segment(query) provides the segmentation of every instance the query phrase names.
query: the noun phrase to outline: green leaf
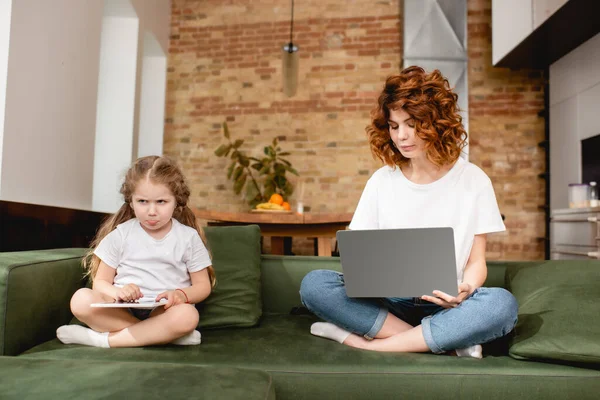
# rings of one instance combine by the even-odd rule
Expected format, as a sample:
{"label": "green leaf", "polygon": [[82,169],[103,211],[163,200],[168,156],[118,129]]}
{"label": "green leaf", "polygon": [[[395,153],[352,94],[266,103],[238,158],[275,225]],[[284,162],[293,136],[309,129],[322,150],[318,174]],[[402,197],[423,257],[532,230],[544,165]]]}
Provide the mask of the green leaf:
{"label": "green leaf", "polygon": [[280,188],[284,188],[287,182],[288,182],[286,178],[285,177],[281,175],[278,175],[274,177],[275,184]]}
{"label": "green leaf", "polygon": [[277,175],[280,175],[285,174],[285,170],[286,170],[284,165],[279,163],[275,163],[274,166],[274,170]]}
{"label": "green leaf", "polygon": [[225,122],[223,122],[223,124],[224,134],[225,138],[230,139],[230,134],[227,123]]}
{"label": "green leaf", "polygon": [[259,195],[259,193],[255,185],[250,182],[246,186],[246,199],[250,200],[251,201],[256,199],[257,195]]}
{"label": "green leaf", "polygon": [[238,180],[241,175],[243,171],[244,170],[242,166],[237,166],[233,174],[233,180],[236,181]]}
{"label": "green leaf", "polygon": [[292,184],[288,181],[283,189],[286,196],[287,197],[291,196],[294,190],[294,188]]}
{"label": "green leaf", "polygon": [[263,165],[263,167],[259,170],[259,174],[262,175],[269,173],[270,169],[270,165]]}
{"label": "green leaf", "polygon": [[289,152],[283,152],[279,153],[279,156],[286,156],[292,154]]}
{"label": "green leaf", "polygon": [[240,194],[244,185],[246,181],[247,175],[244,173],[235,181],[234,186],[234,190],[235,194]]}
{"label": "green leaf", "polygon": [[260,171],[263,165],[261,164],[263,163],[258,162],[251,164],[251,168],[256,169],[254,170]]}
{"label": "green leaf", "polygon": [[236,165],[236,161],[233,161],[228,168],[227,173],[227,178],[230,180],[233,174],[234,169]]}
{"label": "green leaf", "polygon": [[229,151],[230,147],[229,145],[223,144],[222,144],[214,152],[216,156],[221,157],[225,155]]}
{"label": "green leaf", "polygon": [[243,166],[248,168],[249,162],[248,158],[244,156],[240,156],[238,160],[238,162]]}
{"label": "green leaf", "polygon": [[265,146],[263,150],[265,155],[269,155],[270,154],[269,151],[269,147],[267,146]]}
{"label": "green leaf", "polygon": [[230,158],[233,160],[237,158],[240,154],[240,152],[236,150],[235,149],[232,153]]}
{"label": "green leaf", "polygon": [[278,161],[283,163],[287,165],[287,166],[291,166],[291,163],[288,161],[284,159],[279,159]]}
{"label": "green leaf", "polygon": [[237,149],[244,143],[244,140],[240,139],[238,139],[234,142],[233,146],[236,150]]}
{"label": "green leaf", "polygon": [[297,170],[290,166],[286,166],[285,169],[289,172],[297,176],[299,176],[299,172],[298,174]]}
{"label": "green leaf", "polygon": [[267,201],[276,191],[276,190],[275,186],[272,181],[268,181],[270,182],[265,182],[264,189],[265,189],[264,193],[264,197]]}

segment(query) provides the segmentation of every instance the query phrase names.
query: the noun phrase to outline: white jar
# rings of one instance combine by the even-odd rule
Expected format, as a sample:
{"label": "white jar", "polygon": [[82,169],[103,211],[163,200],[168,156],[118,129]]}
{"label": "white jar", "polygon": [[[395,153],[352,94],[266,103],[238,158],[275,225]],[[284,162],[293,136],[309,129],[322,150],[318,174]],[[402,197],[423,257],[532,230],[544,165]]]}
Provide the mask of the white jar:
{"label": "white jar", "polygon": [[589,207],[589,184],[574,183],[569,185],[569,189],[568,193],[569,199],[569,208],[584,208]]}

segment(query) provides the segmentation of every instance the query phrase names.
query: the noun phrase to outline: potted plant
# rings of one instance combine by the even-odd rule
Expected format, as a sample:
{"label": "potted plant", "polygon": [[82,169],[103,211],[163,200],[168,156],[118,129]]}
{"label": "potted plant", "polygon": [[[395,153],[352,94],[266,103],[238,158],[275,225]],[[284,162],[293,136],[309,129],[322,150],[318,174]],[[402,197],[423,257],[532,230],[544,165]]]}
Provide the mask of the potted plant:
{"label": "potted plant", "polygon": [[[243,194],[244,199],[253,207],[263,203],[278,204],[289,211],[289,204],[285,201],[295,191],[293,186],[286,176],[286,172],[299,176],[298,172],[293,168],[290,162],[283,158],[291,153],[282,151],[277,138],[273,139],[272,143],[264,148],[262,158],[247,156],[240,148],[245,141],[239,139],[232,141],[227,123],[223,122],[224,137],[228,142],[220,145],[215,151],[215,155],[219,157],[229,157],[231,161],[227,170],[227,178],[233,181],[233,189],[236,194]],[[262,206],[267,210],[267,206]]]}

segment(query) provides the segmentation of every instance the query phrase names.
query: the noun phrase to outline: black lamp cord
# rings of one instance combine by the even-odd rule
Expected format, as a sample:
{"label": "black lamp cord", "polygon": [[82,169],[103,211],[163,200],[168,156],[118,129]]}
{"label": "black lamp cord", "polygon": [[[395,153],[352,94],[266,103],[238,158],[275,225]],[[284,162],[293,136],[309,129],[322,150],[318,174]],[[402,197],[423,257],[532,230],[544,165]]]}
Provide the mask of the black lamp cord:
{"label": "black lamp cord", "polygon": [[291,0],[292,5],[291,12],[291,21],[290,38],[290,42],[288,46],[288,51],[289,53],[293,53],[293,44],[292,40],[293,36],[293,28],[294,8],[294,0]]}

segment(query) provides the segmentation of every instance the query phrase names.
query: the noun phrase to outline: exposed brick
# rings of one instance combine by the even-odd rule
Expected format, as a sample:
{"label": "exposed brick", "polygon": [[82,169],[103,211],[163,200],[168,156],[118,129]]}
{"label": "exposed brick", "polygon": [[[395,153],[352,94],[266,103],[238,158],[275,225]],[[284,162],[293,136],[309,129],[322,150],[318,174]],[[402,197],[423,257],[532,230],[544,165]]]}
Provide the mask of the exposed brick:
{"label": "exposed brick", "polygon": [[[338,0],[308,0],[295,12],[294,41],[299,47],[300,64],[297,95],[289,99],[282,94],[282,46],[289,41],[289,7],[273,7],[273,3],[244,0],[224,2],[188,0],[172,0],[172,18],[167,77],[167,99],[164,147],[165,153],[179,160],[191,185],[193,206],[228,211],[247,210],[247,205],[232,191],[232,182],[225,179],[228,160],[214,156],[213,152],[223,141],[222,122],[227,121],[233,138],[245,140],[241,150],[252,156],[261,157],[263,148],[277,137],[287,139],[279,145],[291,154],[287,158],[300,173],[306,185],[304,205],[314,211],[353,212],[367,180],[381,164],[371,157],[364,129],[385,78],[399,69],[402,57],[403,21],[401,0],[386,2],[355,0],[350,7]],[[536,115],[543,107],[544,82],[540,71],[513,71],[491,66],[491,0],[468,0],[469,153],[471,160],[491,177],[508,232],[488,236],[487,259],[538,259],[543,257],[543,243],[536,238],[544,236],[544,214],[538,207],[544,203],[544,181],[537,177],[544,169],[544,150],[536,145],[544,136],[544,120]],[[295,254],[312,254],[313,242],[294,239]],[[296,197],[290,198],[293,209]],[[248,7],[253,12],[241,12]]]}

